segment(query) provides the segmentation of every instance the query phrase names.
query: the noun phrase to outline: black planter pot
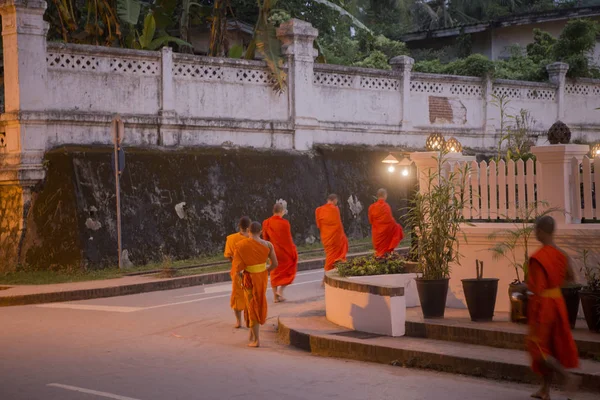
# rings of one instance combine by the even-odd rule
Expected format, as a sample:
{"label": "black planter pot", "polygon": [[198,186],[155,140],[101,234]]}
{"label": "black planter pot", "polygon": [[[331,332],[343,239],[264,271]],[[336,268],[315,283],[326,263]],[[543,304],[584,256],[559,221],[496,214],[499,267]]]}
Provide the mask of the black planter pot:
{"label": "black planter pot", "polygon": [[445,313],[446,301],[449,284],[449,279],[440,279],[434,280],[420,279],[416,279],[417,289],[423,314],[425,318],[443,318]]}
{"label": "black planter pot", "polygon": [[574,329],[576,324],[577,317],[579,309],[581,285],[573,285],[571,286],[562,287],[561,289],[568,313],[569,322],[572,330]]}
{"label": "black planter pot", "polygon": [[493,318],[496,301],[498,285],[498,279],[488,278],[483,279],[463,279],[462,281],[463,289],[469,312],[472,321],[476,322],[491,321]]}
{"label": "black planter pot", "polygon": [[581,300],[582,306],[587,324],[590,331],[596,332],[600,332],[600,292],[596,292],[583,289],[579,293]]}
{"label": "black planter pot", "polygon": [[527,287],[524,283],[513,283],[509,285],[508,291],[510,302],[511,310],[510,314],[511,322],[520,323],[527,323],[527,308],[528,304]]}

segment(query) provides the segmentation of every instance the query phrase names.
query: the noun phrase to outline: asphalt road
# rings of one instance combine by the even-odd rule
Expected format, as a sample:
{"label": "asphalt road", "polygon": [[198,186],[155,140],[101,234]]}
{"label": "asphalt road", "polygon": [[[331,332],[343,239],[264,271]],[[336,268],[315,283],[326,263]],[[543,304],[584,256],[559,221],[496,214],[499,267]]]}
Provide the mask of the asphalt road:
{"label": "asphalt road", "polygon": [[[301,312],[309,303],[322,300],[321,271],[299,273],[295,285],[287,288],[288,303],[270,304],[268,324],[263,328],[261,349],[246,348],[247,329],[233,330],[233,315],[229,307],[230,284],[220,284],[113,298],[68,303],[0,308],[0,400],[30,400],[115,399],[119,400],[224,399],[280,399],[289,400],[312,399],[391,399],[395,400],[440,399],[448,400],[477,399],[527,399],[532,387],[403,368],[316,357],[280,344],[276,339],[275,328],[278,314]],[[583,395],[577,399],[590,400],[597,397],[593,395]]]}

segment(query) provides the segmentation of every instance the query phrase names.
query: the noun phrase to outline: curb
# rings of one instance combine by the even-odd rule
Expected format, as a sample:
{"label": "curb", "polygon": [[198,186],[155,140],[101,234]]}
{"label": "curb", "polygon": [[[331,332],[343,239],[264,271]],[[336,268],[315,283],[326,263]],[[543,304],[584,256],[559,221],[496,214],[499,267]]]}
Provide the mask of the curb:
{"label": "curb", "polygon": [[[118,286],[114,286],[102,288],[71,290],[58,292],[39,293],[33,294],[10,296],[0,296],[0,307],[72,301],[85,300],[100,298],[123,296],[156,291],[170,290],[183,288],[231,281],[229,271],[195,275],[185,277],[177,278]],[[302,271],[313,270],[323,268],[323,259],[315,259],[302,261],[298,263],[298,271]]]}
{"label": "curb", "polygon": [[[281,317],[278,321],[278,338],[286,344],[319,356],[346,359],[412,368],[425,369],[484,378],[530,384],[539,384],[539,379],[527,365],[493,361],[411,350],[387,347],[373,344],[332,338],[327,335],[314,335],[291,328],[282,323]],[[600,378],[595,374],[579,374],[582,378],[582,389],[600,393]]]}

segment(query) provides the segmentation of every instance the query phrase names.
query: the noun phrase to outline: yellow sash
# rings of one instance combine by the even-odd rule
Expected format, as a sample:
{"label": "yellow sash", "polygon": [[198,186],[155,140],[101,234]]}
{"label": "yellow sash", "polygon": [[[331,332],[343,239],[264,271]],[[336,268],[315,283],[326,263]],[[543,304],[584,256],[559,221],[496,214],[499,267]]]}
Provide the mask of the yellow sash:
{"label": "yellow sash", "polygon": [[261,263],[263,264],[258,264],[246,267],[245,270],[246,271],[250,273],[259,273],[265,271],[266,271],[266,263]]}
{"label": "yellow sash", "polygon": [[541,292],[540,297],[556,299],[562,297],[562,292],[560,288],[556,287],[557,288],[548,289]]}

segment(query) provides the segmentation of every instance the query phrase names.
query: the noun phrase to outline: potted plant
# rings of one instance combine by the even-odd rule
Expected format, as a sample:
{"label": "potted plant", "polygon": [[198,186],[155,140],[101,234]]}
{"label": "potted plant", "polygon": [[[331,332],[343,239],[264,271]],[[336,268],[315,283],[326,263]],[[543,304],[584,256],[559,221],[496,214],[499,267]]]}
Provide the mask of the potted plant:
{"label": "potted plant", "polygon": [[503,259],[508,261],[509,266],[515,270],[516,278],[509,286],[508,290],[511,308],[510,317],[512,322],[523,323],[527,323],[527,288],[526,283],[528,270],[529,256],[529,248],[535,228],[533,223],[536,219],[556,211],[558,209],[551,208],[547,208],[547,204],[543,202],[532,202],[523,208],[519,208],[518,217],[512,221],[512,228],[499,230],[490,235],[490,239],[494,240],[500,237],[504,239],[495,244],[490,250],[493,254],[493,259],[497,261]]}
{"label": "potted plant", "polygon": [[600,262],[595,266],[590,266],[588,263],[589,252],[586,250],[583,251],[583,270],[586,281],[586,285],[580,292],[582,306],[587,325],[590,331],[600,332]]}
{"label": "potted plant", "polygon": [[421,187],[411,201],[411,206],[408,211],[408,220],[417,238],[417,244],[414,249],[422,277],[416,279],[417,287],[422,310],[425,318],[443,318],[444,315],[450,275],[450,264],[453,262],[460,263],[459,244],[457,237],[461,225],[464,221],[463,210],[466,204],[465,188],[469,173],[469,164],[465,163],[461,168],[451,171],[446,165],[445,154],[442,150],[436,158],[437,168],[428,171],[425,187]]}
{"label": "potted plant", "polygon": [[497,293],[499,279],[493,278],[483,278],[483,262],[476,259],[476,279],[462,279],[463,289],[469,312],[472,321],[476,322],[481,321],[492,321],[495,308]]}

